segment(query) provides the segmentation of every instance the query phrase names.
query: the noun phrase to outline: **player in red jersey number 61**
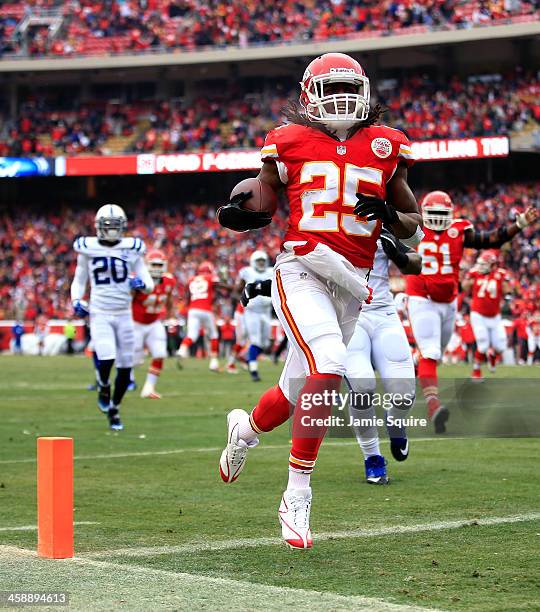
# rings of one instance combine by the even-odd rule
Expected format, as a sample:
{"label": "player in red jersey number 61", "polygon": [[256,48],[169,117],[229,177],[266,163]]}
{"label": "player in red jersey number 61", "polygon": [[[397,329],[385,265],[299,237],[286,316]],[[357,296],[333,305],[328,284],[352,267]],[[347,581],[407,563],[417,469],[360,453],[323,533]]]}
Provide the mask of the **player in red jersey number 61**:
{"label": "player in red jersey number 61", "polygon": [[[258,178],[276,192],[284,190],[289,204],[289,224],[275,265],[272,282],[272,300],[275,311],[286,333],[291,346],[279,383],[264,393],[251,413],[236,409],[228,415],[228,440],[220,462],[220,474],[225,482],[234,482],[244,466],[247,450],[258,443],[258,437],[287,421],[292,412],[292,446],[289,459],[289,480],[279,508],[279,517],[285,542],[293,548],[308,548],[312,546],[309,518],[312,497],[310,479],[326,429],[325,418],[330,415],[332,394],[339,392],[346,369],[347,345],[354,331],[361,305],[371,297],[366,278],[372,266],[382,223],[387,224],[395,235],[415,247],[422,235],[422,222],[415,199],[407,183],[407,169],[413,162],[409,141],[401,131],[379,124],[380,107],[370,108],[369,80],[359,63],[348,55],[330,52],[309,63],[301,82],[300,105],[291,105],[287,111],[289,123],[269,132],[261,152],[263,165]],[[227,227],[238,230],[261,227],[271,221],[268,212],[243,211],[242,205],[252,194],[239,194],[218,212],[218,220]]]}
{"label": "player in red jersey number 61", "polygon": [[483,249],[494,249],[509,241],[523,229],[538,220],[538,211],[532,207],[518,215],[515,222],[488,232],[475,230],[472,223],[465,219],[454,218],[454,207],[450,196],[442,191],[432,191],[424,197],[421,204],[425,235],[418,247],[418,252],[422,257],[423,267],[420,275],[407,277],[408,310],[413,333],[420,355],[418,366],[418,377],[427,403],[428,415],[432,420],[436,433],[444,433],[449,415],[448,409],[440,403],[438,393],[437,366],[454,330],[459,279],[459,268],[464,248]]}

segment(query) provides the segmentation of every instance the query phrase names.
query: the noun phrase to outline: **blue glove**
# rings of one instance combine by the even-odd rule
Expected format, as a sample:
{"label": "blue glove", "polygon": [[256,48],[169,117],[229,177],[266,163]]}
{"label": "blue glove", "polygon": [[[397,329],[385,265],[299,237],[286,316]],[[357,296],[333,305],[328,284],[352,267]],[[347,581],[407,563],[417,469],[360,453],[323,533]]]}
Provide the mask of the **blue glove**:
{"label": "blue glove", "polygon": [[74,300],[72,303],[75,315],[82,318],[86,317],[89,313],[88,306],[86,302],[82,300]]}
{"label": "blue glove", "polygon": [[131,289],[136,290],[143,290],[146,286],[142,279],[138,278],[140,277],[135,276],[129,280],[129,285]]}

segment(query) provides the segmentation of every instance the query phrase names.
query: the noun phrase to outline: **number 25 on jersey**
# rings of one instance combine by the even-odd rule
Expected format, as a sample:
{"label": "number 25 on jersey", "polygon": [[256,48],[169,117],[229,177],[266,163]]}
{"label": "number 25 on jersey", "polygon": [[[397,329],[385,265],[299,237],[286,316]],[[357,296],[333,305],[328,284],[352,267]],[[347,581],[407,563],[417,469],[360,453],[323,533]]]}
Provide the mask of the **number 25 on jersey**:
{"label": "number 25 on jersey", "polygon": [[[358,167],[352,164],[345,164],[343,184],[341,182],[341,174],[339,166],[331,161],[315,161],[304,163],[301,170],[300,179],[300,184],[304,185],[312,182],[315,177],[323,178],[323,188],[307,189],[301,194],[301,202],[303,215],[298,224],[299,230],[317,232],[338,232],[342,230],[349,235],[370,237],[376,226],[376,221],[365,222],[352,212],[357,202],[356,193],[361,190],[361,183],[367,183],[381,186],[383,179],[383,171],[376,168],[366,167]],[[315,207],[323,205],[332,206],[340,201],[342,207],[350,207],[350,213],[333,210],[326,210],[321,214],[315,214]]]}

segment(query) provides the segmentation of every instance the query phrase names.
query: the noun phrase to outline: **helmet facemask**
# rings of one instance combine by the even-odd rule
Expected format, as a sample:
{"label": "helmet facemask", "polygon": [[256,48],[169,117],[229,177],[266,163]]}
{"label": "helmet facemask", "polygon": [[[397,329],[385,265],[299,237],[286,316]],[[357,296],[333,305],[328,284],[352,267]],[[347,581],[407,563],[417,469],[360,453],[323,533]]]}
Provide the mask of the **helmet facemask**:
{"label": "helmet facemask", "polygon": [[451,225],[453,221],[453,212],[452,208],[435,204],[431,205],[424,205],[422,208],[422,214],[424,225],[427,228],[436,231],[443,231],[448,229]]}
{"label": "helmet facemask", "polygon": [[267,254],[263,251],[255,251],[250,258],[250,266],[256,271],[260,273],[264,272],[268,265],[268,258]]}
{"label": "helmet facemask", "polygon": [[127,223],[125,218],[119,217],[102,217],[97,219],[95,225],[98,239],[109,241],[116,241],[122,238],[127,228]]}
{"label": "helmet facemask", "polygon": [[[350,69],[336,68],[325,74],[305,77],[301,83],[302,93],[300,99],[301,104],[305,110],[307,116],[310,120],[320,122],[330,129],[349,129],[359,122],[367,119],[369,114],[370,91],[369,80],[366,76],[361,75]],[[353,87],[351,92],[331,93],[330,85],[343,84]]]}
{"label": "helmet facemask", "polygon": [[163,277],[167,270],[167,261],[155,259],[148,262],[148,270],[151,277],[155,280],[159,280]]}

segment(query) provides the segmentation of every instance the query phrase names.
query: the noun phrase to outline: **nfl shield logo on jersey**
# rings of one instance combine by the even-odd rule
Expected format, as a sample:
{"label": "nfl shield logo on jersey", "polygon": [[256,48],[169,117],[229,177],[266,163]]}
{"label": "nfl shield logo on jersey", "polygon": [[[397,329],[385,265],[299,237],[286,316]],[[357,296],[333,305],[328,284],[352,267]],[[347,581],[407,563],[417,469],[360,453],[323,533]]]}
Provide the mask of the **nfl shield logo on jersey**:
{"label": "nfl shield logo on jersey", "polygon": [[371,143],[371,148],[374,154],[378,157],[383,159],[389,157],[392,151],[392,144],[388,139],[384,138],[375,138]]}
{"label": "nfl shield logo on jersey", "polygon": [[342,145],[338,145],[336,150],[338,155],[345,155],[347,151],[346,146]]}

